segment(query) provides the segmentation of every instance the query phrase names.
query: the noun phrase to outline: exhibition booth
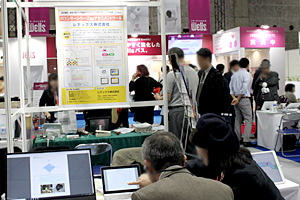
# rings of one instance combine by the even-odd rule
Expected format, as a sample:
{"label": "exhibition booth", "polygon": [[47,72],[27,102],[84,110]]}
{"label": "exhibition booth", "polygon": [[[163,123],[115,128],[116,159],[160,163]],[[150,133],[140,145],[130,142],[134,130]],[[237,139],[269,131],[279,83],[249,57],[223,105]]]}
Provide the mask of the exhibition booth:
{"label": "exhibition booth", "polygon": [[[35,154],[28,159],[30,164],[17,163],[18,172],[27,167],[34,177],[40,177],[30,183],[35,186],[31,195],[37,198],[50,198],[54,196],[72,196],[71,181],[81,182],[77,190],[91,186],[82,184],[82,180],[94,184],[94,175],[101,175],[100,167],[112,165],[113,155],[123,149],[139,147],[138,152],[146,138],[161,130],[168,131],[168,99],[134,102],[130,96],[129,83],[138,65],[143,64],[149,69],[150,76],[157,80],[167,78],[166,66],[170,65],[167,54],[168,50],[174,47],[182,48],[185,53],[185,61],[198,67],[196,52],[201,48],[208,48],[212,50],[218,63],[224,63],[227,67],[230,60],[245,57],[250,58],[253,71],[259,66],[260,59],[267,58],[271,60],[273,70],[279,72],[284,81],[284,72],[280,66],[284,66],[284,57],[278,55],[284,54],[284,28],[271,28],[267,30],[247,27],[240,27],[213,36],[208,34],[210,27],[205,25],[203,20],[192,19],[190,23],[191,29],[190,34],[177,33],[180,13],[180,1],[158,1],[136,0],[120,1],[47,1],[38,0],[31,2],[0,2],[3,21],[3,67],[0,61],[0,76],[4,75],[5,91],[3,97],[5,106],[0,111],[0,148],[7,147],[7,153],[22,152],[41,151],[40,157]],[[163,125],[137,124],[131,127],[112,127],[112,108],[120,117],[125,109],[125,120],[128,120],[128,109],[137,110],[147,107],[159,107],[163,107]],[[44,32],[44,25],[49,28],[50,24],[41,19],[34,19],[38,24],[32,25],[33,18],[29,19],[29,10],[41,8],[40,13],[48,13],[50,7],[55,9],[56,37],[48,37],[49,29],[47,34],[37,34],[38,31]],[[158,9],[159,35],[149,35],[149,26],[143,23],[148,17],[150,7]],[[17,38],[9,38],[8,8],[15,8],[17,20]],[[278,188],[287,196],[293,191],[293,198],[298,191],[297,184],[289,182]],[[93,194],[98,199],[103,199],[103,185],[96,180],[96,189]],[[58,88],[50,92],[51,82],[49,74],[58,72],[56,78]],[[59,150],[62,146],[68,150],[66,154],[48,155],[44,150]],[[89,157],[80,156],[76,157],[73,149],[84,151]],[[163,87],[160,95],[168,97],[167,87]],[[41,105],[40,100],[44,97],[49,101]],[[97,115],[108,110],[109,114]],[[85,196],[86,193],[79,191],[79,195]],[[91,175],[90,180],[83,179]],[[23,25],[26,32],[23,36]],[[167,11],[165,6],[170,6]],[[75,170],[70,168],[76,166]],[[84,174],[88,170],[88,175]]]}
{"label": "exhibition booth", "polygon": [[263,59],[269,59],[271,63],[271,70],[279,73],[280,77],[280,87],[279,94],[284,94],[285,80],[286,79],[285,72],[285,35],[284,28],[278,27],[270,27],[269,29],[265,29],[256,27],[239,27],[222,32],[213,35],[213,41],[214,53],[216,57],[217,63],[223,63],[226,67],[227,71],[229,66],[230,61],[236,59],[238,60],[244,57],[248,58],[250,62],[250,70],[253,75]]}

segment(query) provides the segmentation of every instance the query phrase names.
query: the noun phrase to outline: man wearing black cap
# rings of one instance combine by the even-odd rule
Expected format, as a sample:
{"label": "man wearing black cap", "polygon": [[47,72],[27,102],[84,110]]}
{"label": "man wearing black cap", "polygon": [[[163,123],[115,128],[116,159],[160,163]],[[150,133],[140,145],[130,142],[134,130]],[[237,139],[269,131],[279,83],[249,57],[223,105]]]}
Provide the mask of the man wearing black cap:
{"label": "man wearing black cap", "polygon": [[[255,81],[254,90],[255,98],[258,110],[259,109],[263,106],[264,101],[275,101],[279,102],[279,97],[278,93],[279,87],[279,74],[276,72],[270,70],[271,65],[269,60],[265,59],[264,59],[261,64],[259,69],[261,70],[261,73],[259,78]],[[270,91],[267,93],[262,93],[262,87],[263,83],[266,83]]]}
{"label": "man wearing black cap", "polygon": [[222,117],[214,114],[205,114],[198,121],[196,129],[190,137],[191,142],[197,147],[197,151],[202,160],[198,159],[187,163],[186,168],[195,175],[198,176],[209,178],[219,181],[231,187],[234,193],[234,200],[284,200],[278,189],[267,175],[256,163],[247,149],[240,149],[239,141],[237,136],[232,129]]}

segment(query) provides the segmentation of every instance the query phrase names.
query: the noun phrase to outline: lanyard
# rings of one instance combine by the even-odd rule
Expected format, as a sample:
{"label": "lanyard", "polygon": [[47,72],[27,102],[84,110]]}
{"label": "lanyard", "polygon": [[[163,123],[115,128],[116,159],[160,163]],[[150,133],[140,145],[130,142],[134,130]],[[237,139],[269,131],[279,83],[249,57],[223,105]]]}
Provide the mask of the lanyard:
{"label": "lanyard", "polygon": [[218,175],[217,180],[217,181],[222,182],[222,180],[223,180],[225,175],[223,171],[221,174],[220,180]]}

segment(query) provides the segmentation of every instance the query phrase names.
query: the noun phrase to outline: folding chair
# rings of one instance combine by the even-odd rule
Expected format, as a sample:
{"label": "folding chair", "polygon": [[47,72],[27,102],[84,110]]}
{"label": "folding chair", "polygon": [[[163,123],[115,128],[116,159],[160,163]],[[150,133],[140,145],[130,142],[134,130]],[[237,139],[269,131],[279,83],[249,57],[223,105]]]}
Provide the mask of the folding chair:
{"label": "folding chair", "polygon": [[[107,143],[93,143],[91,144],[80,144],[75,147],[75,149],[90,149],[91,151],[91,156],[96,156],[101,155],[105,153],[110,152],[110,160],[109,162],[111,166],[112,160],[113,150],[111,145]],[[102,166],[93,166],[94,175],[99,175],[101,174],[101,170],[100,170]]]}
{"label": "folding chair", "polygon": [[[299,129],[298,124],[300,120],[300,113],[294,112],[289,112],[287,113],[283,113],[280,123],[278,131],[278,134],[275,146],[275,150],[276,152],[276,147],[279,139],[280,137],[281,151],[283,156],[286,157],[300,157],[300,155],[289,155],[284,154],[283,141],[283,137],[285,136],[294,135],[298,135],[299,138],[300,133]],[[290,128],[284,129],[283,124],[285,122],[293,122],[297,124],[297,127]],[[298,141],[299,143],[299,139],[298,137]],[[296,146],[296,143],[295,144]]]}

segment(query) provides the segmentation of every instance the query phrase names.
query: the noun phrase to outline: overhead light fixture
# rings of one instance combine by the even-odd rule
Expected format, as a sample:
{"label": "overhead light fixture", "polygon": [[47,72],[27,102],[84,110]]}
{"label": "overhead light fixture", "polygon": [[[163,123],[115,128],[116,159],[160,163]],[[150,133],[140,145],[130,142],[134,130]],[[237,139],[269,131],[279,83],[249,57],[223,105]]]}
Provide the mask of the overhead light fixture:
{"label": "overhead light fixture", "polygon": [[195,37],[193,33],[190,37],[193,38]]}
{"label": "overhead light fixture", "polygon": [[131,34],[131,37],[136,38],[138,37],[138,34]]}
{"label": "overhead light fixture", "polygon": [[224,31],[223,28],[221,31],[220,29],[217,33],[217,34],[221,34],[225,32]]}
{"label": "overhead light fixture", "polygon": [[271,27],[268,25],[261,25],[260,28],[265,29],[269,29]]}
{"label": "overhead light fixture", "polygon": [[181,38],[181,35],[178,35],[178,38]]}

